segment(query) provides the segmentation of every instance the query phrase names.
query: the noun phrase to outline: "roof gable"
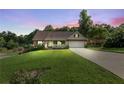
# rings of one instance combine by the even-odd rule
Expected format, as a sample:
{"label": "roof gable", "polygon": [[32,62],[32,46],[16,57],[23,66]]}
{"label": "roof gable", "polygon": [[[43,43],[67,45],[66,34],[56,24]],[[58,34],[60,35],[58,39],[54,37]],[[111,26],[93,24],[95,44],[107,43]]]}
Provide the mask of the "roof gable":
{"label": "roof gable", "polygon": [[[86,40],[86,38],[81,34],[77,31],[75,32],[70,36],[69,35],[68,40]],[[78,36],[80,37],[75,37],[76,34],[80,35]]]}

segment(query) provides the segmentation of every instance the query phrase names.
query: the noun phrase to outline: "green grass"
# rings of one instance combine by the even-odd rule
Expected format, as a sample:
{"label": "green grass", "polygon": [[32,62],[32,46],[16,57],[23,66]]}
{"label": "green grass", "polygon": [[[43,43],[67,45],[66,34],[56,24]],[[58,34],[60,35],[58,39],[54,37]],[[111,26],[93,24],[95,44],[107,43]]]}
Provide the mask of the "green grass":
{"label": "green grass", "polygon": [[75,84],[84,83],[88,83],[92,84],[99,83],[124,83],[124,80],[115,75],[101,67],[79,56],[73,53],[69,50],[65,50],[46,50],[38,51],[27,53],[21,55],[15,56],[9,58],[1,59],[0,62],[0,83],[9,83],[9,80],[12,75],[12,73],[18,70],[23,69],[33,70],[34,69],[40,69],[46,67],[51,67],[51,69],[46,72],[41,78],[42,79],[42,83],[50,83],[57,84],[59,83],[64,84],[77,83]]}
{"label": "green grass", "polygon": [[124,48],[88,48],[91,49],[101,51],[113,52],[118,53],[124,53]]}

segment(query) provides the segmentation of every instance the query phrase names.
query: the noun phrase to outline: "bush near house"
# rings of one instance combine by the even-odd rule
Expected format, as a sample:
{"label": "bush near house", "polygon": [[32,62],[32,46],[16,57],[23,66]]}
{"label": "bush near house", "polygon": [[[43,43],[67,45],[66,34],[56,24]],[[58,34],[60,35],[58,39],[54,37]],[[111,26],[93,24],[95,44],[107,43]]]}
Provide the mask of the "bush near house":
{"label": "bush near house", "polygon": [[44,50],[45,49],[44,45],[36,45],[38,46],[26,45],[28,46],[24,47],[24,50],[19,52],[19,54],[25,53],[38,50]]}

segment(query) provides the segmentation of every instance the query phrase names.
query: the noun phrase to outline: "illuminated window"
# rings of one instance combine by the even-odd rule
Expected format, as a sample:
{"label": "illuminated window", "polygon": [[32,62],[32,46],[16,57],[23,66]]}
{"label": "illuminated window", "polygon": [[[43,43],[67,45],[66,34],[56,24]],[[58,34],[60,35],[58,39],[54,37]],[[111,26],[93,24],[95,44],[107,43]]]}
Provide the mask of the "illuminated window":
{"label": "illuminated window", "polygon": [[57,45],[61,45],[62,44],[60,40],[59,42],[58,40]]}
{"label": "illuminated window", "polygon": [[38,45],[42,45],[44,43],[42,41],[38,41]]}

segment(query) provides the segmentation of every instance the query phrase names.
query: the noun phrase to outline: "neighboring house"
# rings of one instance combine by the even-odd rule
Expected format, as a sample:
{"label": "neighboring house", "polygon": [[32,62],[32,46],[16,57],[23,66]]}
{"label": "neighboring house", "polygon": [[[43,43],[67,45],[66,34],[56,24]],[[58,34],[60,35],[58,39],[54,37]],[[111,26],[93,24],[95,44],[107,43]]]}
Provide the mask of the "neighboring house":
{"label": "neighboring house", "polygon": [[74,32],[69,32],[55,31],[51,32],[47,31],[37,31],[33,39],[33,45],[35,46],[39,44],[42,44],[40,45],[44,44],[45,48],[63,48],[69,46],[71,48],[79,48],[84,47],[84,44],[85,46],[87,40],[86,39],[86,38],[81,35],[78,31]]}

